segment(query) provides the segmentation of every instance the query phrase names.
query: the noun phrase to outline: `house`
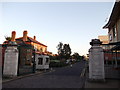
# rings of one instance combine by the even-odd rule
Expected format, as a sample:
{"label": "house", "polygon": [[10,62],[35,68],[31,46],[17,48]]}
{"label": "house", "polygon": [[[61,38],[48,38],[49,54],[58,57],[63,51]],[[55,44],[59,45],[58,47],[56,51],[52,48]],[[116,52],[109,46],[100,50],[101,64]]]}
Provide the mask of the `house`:
{"label": "house", "polygon": [[106,44],[109,46],[109,51],[106,52],[106,55],[107,53],[109,57],[106,59],[110,59],[114,62],[111,63],[115,63],[116,67],[117,65],[120,61],[120,0],[116,0],[116,1],[113,8],[112,12],[108,21],[107,24],[102,28],[107,29],[108,29],[109,43],[110,44]]}
{"label": "house", "polygon": [[[28,36],[28,32],[26,31],[23,32],[23,37],[16,38],[16,32],[14,31],[12,31],[11,40],[13,43],[15,41],[18,45],[23,43],[29,45],[33,46],[39,53],[42,52],[44,52],[44,54],[47,50],[47,46],[43,44],[36,40],[36,36],[32,37],[34,38]],[[8,41],[5,41],[3,44],[3,45],[8,44]]]}
{"label": "house", "polygon": [[[28,32],[25,30],[23,33],[23,37],[16,38],[16,32],[14,31],[12,31],[11,40],[12,42],[16,42],[18,44],[20,55],[20,63],[23,64],[29,64],[32,62],[32,58],[31,60],[32,56],[33,49],[35,49],[35,53],[42,54],[47,54],[47,46],[43,44],[36,40],[36,36],[32,37],[34,38],[28,36]],[[2,44],[5,45],[9,44],[8,43],[8,41],[6,41]],[[26,61],[25,62],[23,61],[25,58]]]}
{"label": "house", "polygon": [[32,65],[36,63],[34,59],[35,55],[36,54],[45,56],[43,55],[47,55],[47,46],[43,44],[36,40],[36,36],[32,37],[34,38],[28,36],[28,32],[26,30],[23,32],[23,36],[18,38],[16,38],[16,33],[17,32],[13,31],[12,30],[11,39],[6,41],[2,44],[3,49],[2,47],[2,61],[4,65],[4,59],[5,51],[8,45],[13,44],[11,45],[16,44],[17,44],[18,49],[19,53],[18,61],[19,73],[24,71],[26,72],[31,70],[31,72],[34,65]]}
{"label": "house", "polygon": [[111,43],[120,42],[120,0],[117,1],[119,2],[115,2],[111,15],[107,24],[102,28],[105,28],[103,29],[108,28],[109,42]]}

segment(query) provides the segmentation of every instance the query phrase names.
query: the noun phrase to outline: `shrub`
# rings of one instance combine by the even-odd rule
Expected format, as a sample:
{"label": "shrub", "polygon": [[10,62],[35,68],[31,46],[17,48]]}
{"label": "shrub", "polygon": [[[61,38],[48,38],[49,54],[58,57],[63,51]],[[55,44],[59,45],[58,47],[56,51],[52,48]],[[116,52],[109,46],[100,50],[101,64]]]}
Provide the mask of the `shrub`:
{"label": "shrub", "polygon": [[50,67],[62,67],[67,65],[65,62],[57,60],[51,60],[50,63]]}

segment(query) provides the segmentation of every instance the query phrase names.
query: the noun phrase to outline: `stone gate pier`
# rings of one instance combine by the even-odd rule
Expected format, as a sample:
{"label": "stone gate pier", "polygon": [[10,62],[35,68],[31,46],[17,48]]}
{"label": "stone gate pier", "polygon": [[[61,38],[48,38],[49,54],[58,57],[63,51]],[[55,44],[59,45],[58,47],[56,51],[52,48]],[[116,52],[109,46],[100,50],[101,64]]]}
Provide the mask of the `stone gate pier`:
{"label": "stone gate pier", "polygon": [[18,66],[18,53],[17,44],[13,43],[8,45],[7,44],[7,49],[5,51],[5,55],[4,64],[3,75],[9,77],[13,76],[11,77],[16,76],[17,76]]}
{"label": "stone gate pier", "polygon": [[97,39],[92,39],[91,43],[90,41],[91,48],[89,50],[89,80],[92,81],[105,81],[104,64],[104,53],[102,47],[100,45],[103,43],[99,41],[101,40]]}

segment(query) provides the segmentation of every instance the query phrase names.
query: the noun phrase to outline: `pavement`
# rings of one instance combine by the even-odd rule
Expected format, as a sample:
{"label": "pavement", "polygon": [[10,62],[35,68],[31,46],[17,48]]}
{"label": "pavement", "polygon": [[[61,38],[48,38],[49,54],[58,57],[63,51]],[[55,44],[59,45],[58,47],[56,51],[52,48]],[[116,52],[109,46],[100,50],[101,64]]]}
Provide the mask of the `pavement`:
{"label": "pavement", "polygon": [[2,83],[8,82],[19,79],[32,76],[40,74],[43,74],[55,71],[55,70],[51,68],[52,69],[46,70],[40,70],[42,71],[38,70],[34,73],[23,75],[18,76],[14,77],[2,77]]}
{"label": "pavement", "polygon": [[86,77],[85,84],[84,88],[116,88],[120,90],[120,68],[117,68],[117,69],[110,65],[106,66],[105,67],[105,81],[103,82],[89,81],[89,77],[88,79],[89,75],[89,73],[87,69],[86,70],[86,74],[85,75]]}

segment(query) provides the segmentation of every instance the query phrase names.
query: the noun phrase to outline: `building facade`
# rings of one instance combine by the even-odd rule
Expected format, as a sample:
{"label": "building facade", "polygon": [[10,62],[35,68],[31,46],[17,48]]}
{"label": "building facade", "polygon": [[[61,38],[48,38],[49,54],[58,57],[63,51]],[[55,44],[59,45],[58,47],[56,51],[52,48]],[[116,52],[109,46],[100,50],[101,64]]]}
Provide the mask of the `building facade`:
{"label": "building facade", "polygon": [[104,50],[105,50],[109,49],[108,45],[105,45],[109,43],[109,40],[108,35],[100,35],[99,37],[98,35],[98,39],[102,42],[102,45],[101,45]]}
{"label": "building facade", "polygon": [[[43,44],[36,40],[36,36],[32,37],[34,38],[28,36],[28,32],[26,30],[23,32],[23,36],[18,38],[16,38],[16,32],[14,31],[13,30],[11,36],[10,40],[6,40],[2,45],[3,49],[2,47],[2,60],[3,64],[2,66],[4,65],[4,61],[5,51],[8,45],[11,44],[16,43],[17,45],[17,46],[19,53],[18,61],[19,69],[18,71],[21,72],[25,71],[24,72],[30,71],[30,69],[32,73],[32,69],[34,62],[35,64],[34,55],[36,54],[43,55],[47,55],[47,46]],[[3,68],[4,70],[4,67]],[[28,69],[29,67],[29,70]]]}
{"label": "building facade", "polygon": [[99,38],[102,43],[103,44],[108,44],[109,42],[108,35],[102,35],[98,36],[98,40]]}
{"label": "building facade", "polygon": [[111,43],[116,42],[120,42],[120,0],[117,0],[117,2],[115,2],[111,15],[108,22],[103,28],[106,29],[107,27],[108,31],[109,41]]}
{"label": "building facade", "polygon": [[114,62],[111,63],[115,63],[116,67],[120,61],[120,0],[116,0],[116,2],[115,3],[112,11],[108,21],[107,24],[102,28],[107,29],[108,29],[109,43],[110,44],[107,44],[109,48],[109,49],[106,53],[109,57],[106,59],[112,59],[110,60]]}

